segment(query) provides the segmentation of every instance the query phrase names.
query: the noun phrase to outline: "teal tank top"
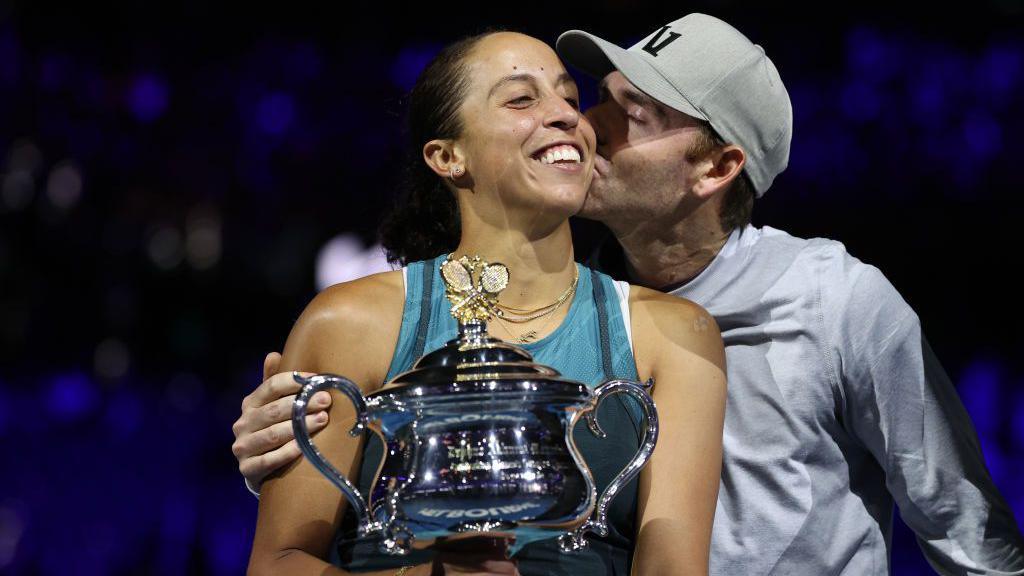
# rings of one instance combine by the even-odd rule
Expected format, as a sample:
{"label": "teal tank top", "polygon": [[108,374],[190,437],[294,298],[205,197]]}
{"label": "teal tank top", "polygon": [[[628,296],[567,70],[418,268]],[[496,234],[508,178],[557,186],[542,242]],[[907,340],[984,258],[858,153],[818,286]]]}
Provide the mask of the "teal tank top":
{"label": "teal tank top", "polygon": [[[552,333],[540,340],[519,345],[532,354],[536,362],[553,367],[566,377],[594,387],[611,378],[638,379],[636,366],[612,278],[578,264],[579,274],[577,290],[565,319]],[[620,575],[629,573],[636,534],[637,479],[633,479],[613,500],[608,512],[609,534],[605,537],[588,534],[590,545],[581,552],[561,553],[555,538],[523,546],[514,555],[522,575]],[[439,267],[445,256],[409,264],[406,270],[406,296],[400,333],[386,380],[410,369],[419,356],[442,346],[457,335],[457,323],[452,317]],[[598,496],[637,452],[643,435],[643,412],[632,399],[622,395],[614,395],[603,402],[598,412],[598,419],[608,436],[602,440],[594,436],[581,419],[573,432],[578,449],[594,475]],[[427,551],[417,551],[405,557],[389,557],[377,552],[375,540],[345,538],[355,533],[355,519],[349,511],[342,523],[332,555],[332,562],[348,571],[380,570],[427,562],[432,554]],[[383,453],[381,441],[370,435],[365,447],[357,485],[365,496],[368,492]],[[492,335],[501,337],[500,331],[492,331]]]}

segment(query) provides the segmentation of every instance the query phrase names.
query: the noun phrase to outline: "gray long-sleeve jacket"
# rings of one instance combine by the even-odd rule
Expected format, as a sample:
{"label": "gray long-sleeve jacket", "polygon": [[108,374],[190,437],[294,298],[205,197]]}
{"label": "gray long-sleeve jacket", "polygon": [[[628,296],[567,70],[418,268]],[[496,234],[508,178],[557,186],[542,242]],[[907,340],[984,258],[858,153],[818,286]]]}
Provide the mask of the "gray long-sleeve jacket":
{"label": "gray long-sleeve jacket", "polygon": [[942,574],[1024,574],[1024,553],[1019,527],[986,471],[974,430],[952,384],[922,335],[919,318],[880,271],[849,255],[841,243],[825,239],[799,239],[772,227],[736,229],[714,261],[697,277],[673,292],[705,307],[717,319],[726,345],[728,390],[722,478],[712,540],[712,575],[888,574],[893,505],[895,501],[933,567]]}

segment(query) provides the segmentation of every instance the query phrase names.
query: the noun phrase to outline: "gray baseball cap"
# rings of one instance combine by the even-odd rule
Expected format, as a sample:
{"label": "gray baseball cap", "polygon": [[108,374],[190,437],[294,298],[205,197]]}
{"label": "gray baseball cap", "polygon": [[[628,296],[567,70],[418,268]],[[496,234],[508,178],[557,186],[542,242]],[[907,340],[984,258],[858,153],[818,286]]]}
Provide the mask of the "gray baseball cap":
{"label": "gray baseball cap", "polygon": [[574,30],[563,33],[556,42],[556,49],[564,60],[588,74],[599,79],[616,70],[620,71],[634,86],[656,100],[688,115],[707,121],[725,141],[741,146],[747,154],[745,169],[759,197],[769,188],[775,177],[787,167],[793,126],[791,101],[778,71],[761,46],[752,43],[740,32],[722,20],[703,14],[693,13],[661,27],[630,48],[625,49],[584,31]]}

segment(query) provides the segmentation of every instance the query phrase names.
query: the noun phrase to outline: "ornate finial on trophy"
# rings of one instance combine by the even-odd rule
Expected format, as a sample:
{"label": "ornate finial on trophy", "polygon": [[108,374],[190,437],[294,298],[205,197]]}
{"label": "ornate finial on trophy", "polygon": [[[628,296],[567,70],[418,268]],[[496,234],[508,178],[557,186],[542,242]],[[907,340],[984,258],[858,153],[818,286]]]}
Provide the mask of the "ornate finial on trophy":
{"label": "ornate finial on trophy", "polygon": [[479,256],[468,257],[464,256],[454,261],[450,255],[441,265],[441,273],[446,285],[446,295],[451,304],[451,313],[461,325],[473,323],[485,323],[495,312],[499,293],[507,287],[509,278],[508,268],[504,264],[486,262]]}

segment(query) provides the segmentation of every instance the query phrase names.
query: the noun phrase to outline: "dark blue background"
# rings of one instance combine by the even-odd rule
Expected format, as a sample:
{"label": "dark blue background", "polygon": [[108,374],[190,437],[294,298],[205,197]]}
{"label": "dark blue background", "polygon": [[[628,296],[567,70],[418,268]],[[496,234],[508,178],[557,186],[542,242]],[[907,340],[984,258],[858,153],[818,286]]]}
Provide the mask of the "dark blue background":
{"label": "dark blue background", "polygon": [[[691,10],[724,17],[768,51],[794,100],[795,130],[790,167],[755,206],[754,220],[804,237],[825,236],[843,241],[852,254],[881,268],[914,309],[975,421],[990,471],[1020,519],[1024,511],[1024,369],[1018,293],[1024,116],[1024,46],[1021,2],[980,0],[956,9],[862,4],[780,9],[727,2],[639,4],[610,0],[577,7],[515,3],[498,4],[316,8],[287,4],[214,8],[201,1],[103,10],[36,3],[0,6],[0,455],[0,571],[16,574],[240,574],[246,567],[257,505],[242,485],[230,447],[241,398],[260,382],[263,353],[281,348],[290,326],[313,294],[316,253],[333,237],[347,231],[371,244],[381,211],[389,203],[400,149],[401,96],[440,45],[487,26],[508,26],[551,41],[564,29],[579,27],[627,44]],[[902,526],[893,537],[896,574],[930,573],[910,535]],[[595,225],[578,224],[580,251],[598,235]],[[593,83],[581,82],[586,102],[593,101]]]}

